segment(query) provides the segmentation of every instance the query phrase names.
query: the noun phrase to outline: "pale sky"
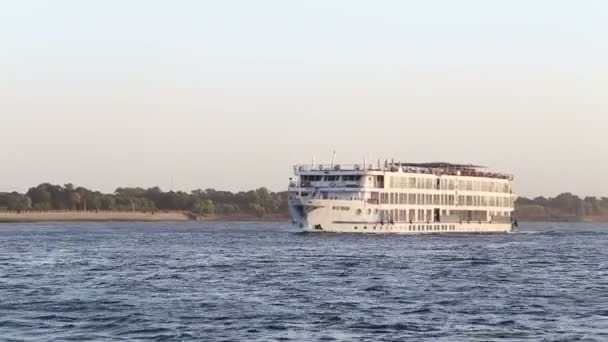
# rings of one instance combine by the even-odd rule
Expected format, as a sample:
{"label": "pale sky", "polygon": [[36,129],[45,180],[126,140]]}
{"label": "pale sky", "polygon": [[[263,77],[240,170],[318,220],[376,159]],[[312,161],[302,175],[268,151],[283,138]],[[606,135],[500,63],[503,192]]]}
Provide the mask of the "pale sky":
{"label": "pale sky", "polygon": [[267,1],[39,0],[0,1],[0,191],[23,190],[42,182],[72,183],[109,192],[120,186],[159,186],[167,191],[173,178],[174,190],[206,188],[241,190],[262,186],[284,191],[294,163],[308,163],[314,155],[317,161],[330,161],[333,149],[337,151],[337,162],[351,163],[386,158],[404,161],[442,161],[475,163],[516,175],[515,191],[526,196],[551,196],[568,191],[581,195],[608,195],[608,1],[463,1],[327,1]]}

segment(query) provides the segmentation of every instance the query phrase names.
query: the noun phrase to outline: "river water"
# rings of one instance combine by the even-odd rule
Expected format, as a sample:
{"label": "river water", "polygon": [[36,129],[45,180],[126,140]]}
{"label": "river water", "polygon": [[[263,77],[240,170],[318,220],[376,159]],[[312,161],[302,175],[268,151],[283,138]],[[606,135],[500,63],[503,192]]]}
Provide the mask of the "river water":
{"label": "river water", "polygon": [[539,223],[525,224],[514,234],[496,235],[379,236],[339,234],[304,234],[285,224],[269,223],[168,224],[164,223],[46,223],[42,224],[0,224],[0,341],[399,341],[608,341],[608,225]]}

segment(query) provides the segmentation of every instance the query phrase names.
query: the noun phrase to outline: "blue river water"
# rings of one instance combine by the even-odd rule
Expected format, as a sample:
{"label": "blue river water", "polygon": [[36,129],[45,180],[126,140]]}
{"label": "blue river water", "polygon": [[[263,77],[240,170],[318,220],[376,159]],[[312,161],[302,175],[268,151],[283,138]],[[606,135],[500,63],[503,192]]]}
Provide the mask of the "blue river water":
{"label": "blue river water", "polygon": [[608,341],[608,225],[586,224],[524,223],[514,234],[492,235],[380,236],[340,234],[304,234],[283,223],[41,223],[37,224],[0,224],[0,341]]}

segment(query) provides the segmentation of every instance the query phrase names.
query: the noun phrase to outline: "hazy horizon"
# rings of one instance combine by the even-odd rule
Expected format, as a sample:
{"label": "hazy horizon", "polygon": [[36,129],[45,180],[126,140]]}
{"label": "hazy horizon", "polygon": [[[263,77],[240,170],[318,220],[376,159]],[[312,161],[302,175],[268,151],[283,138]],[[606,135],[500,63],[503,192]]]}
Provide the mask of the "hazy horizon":
{"label": "hazy horizon", "polygon": [[211,188],[236,191],[265,186],[275,191],[285,190],[294,163],[329,162],[334,149],[339,163],[356,163],[386,159],[417,162],[434,161],[481,164],[495,171],[515,174],[515,191],[522,196],[553,196],[566,191],[582,196],[608,196],[608,162],[603,158],[608,150],[608,23],[605,19],[608,3],[599,1],[513,1],[501,3],[482,1],[378,1],[308,1],[300,4],[282,1],[179,1],[90,1],[48,1],[6,2],[0,15],[0,117],[0,191],[23,191],[42,182],[71,183],[110,193],[119,186],[159,186],[164,189],[187,190]]}

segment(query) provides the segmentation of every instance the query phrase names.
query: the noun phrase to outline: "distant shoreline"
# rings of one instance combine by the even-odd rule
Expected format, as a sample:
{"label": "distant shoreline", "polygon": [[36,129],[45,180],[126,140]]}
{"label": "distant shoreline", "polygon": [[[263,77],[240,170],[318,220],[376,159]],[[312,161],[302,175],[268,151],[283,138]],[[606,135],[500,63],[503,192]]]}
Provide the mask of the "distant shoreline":
{"label": "distant shoreline", "polygon": [[[133,211],[69,211],[26,211],[18,212],[14,211],[0,212],[0,223],[25,223],[48,222],[289,222],[290,218],[285,215],[274,215],[258,216],[243,214],[219,215],[203,216],[184,211],[157,211],[153,212]],[[518,216],[518,222],[563,222],[586,223],[608,223],[608,216],[587,216],[583,217],[573,216],[550,217],[544,216]]]}
{"label": "distant shoreline", "polygon": [[193,214],[189,212],[173,211],[142,212],[134,211],[32,211],[12,212],[0,212],[0,223],[66,222],[198,222],[250,222],[271,221],[280,222],[290,220],[286,217],[272,216],[259,217],[248,215],[224,215],[202,216]]}
{"label": "distant shoreline", "polygon": [[[248,221],[290,221],[289,212],[289,195],[287,191],[273,192],[264,187],[253,190],[234,192],[211,189],[199,189],[188,192],[180,191],[163,191],[158,187],[145,188],[137,187],[119,187],[112,193],[104,193],[68,183],[61,185],[43,183],[28,189],[27,193],[9,192],[0,192],[0,222],[94,221],[173,222],[207,221],[211,222]],[[538,197],[534,198],[518,197],[515,203],[515,212],[512,216],[520,222],[575,222],[608,223],[608,197],[599,197],[587,196],[582,198],[571,193],[563,193],[553,198]]]}
{"label": "distant shoreline", "polygon": [[565,223],[608,223],[608,217],[600,216],[602,217],[534,217],[518,218],[518,222],[542,222]]}

